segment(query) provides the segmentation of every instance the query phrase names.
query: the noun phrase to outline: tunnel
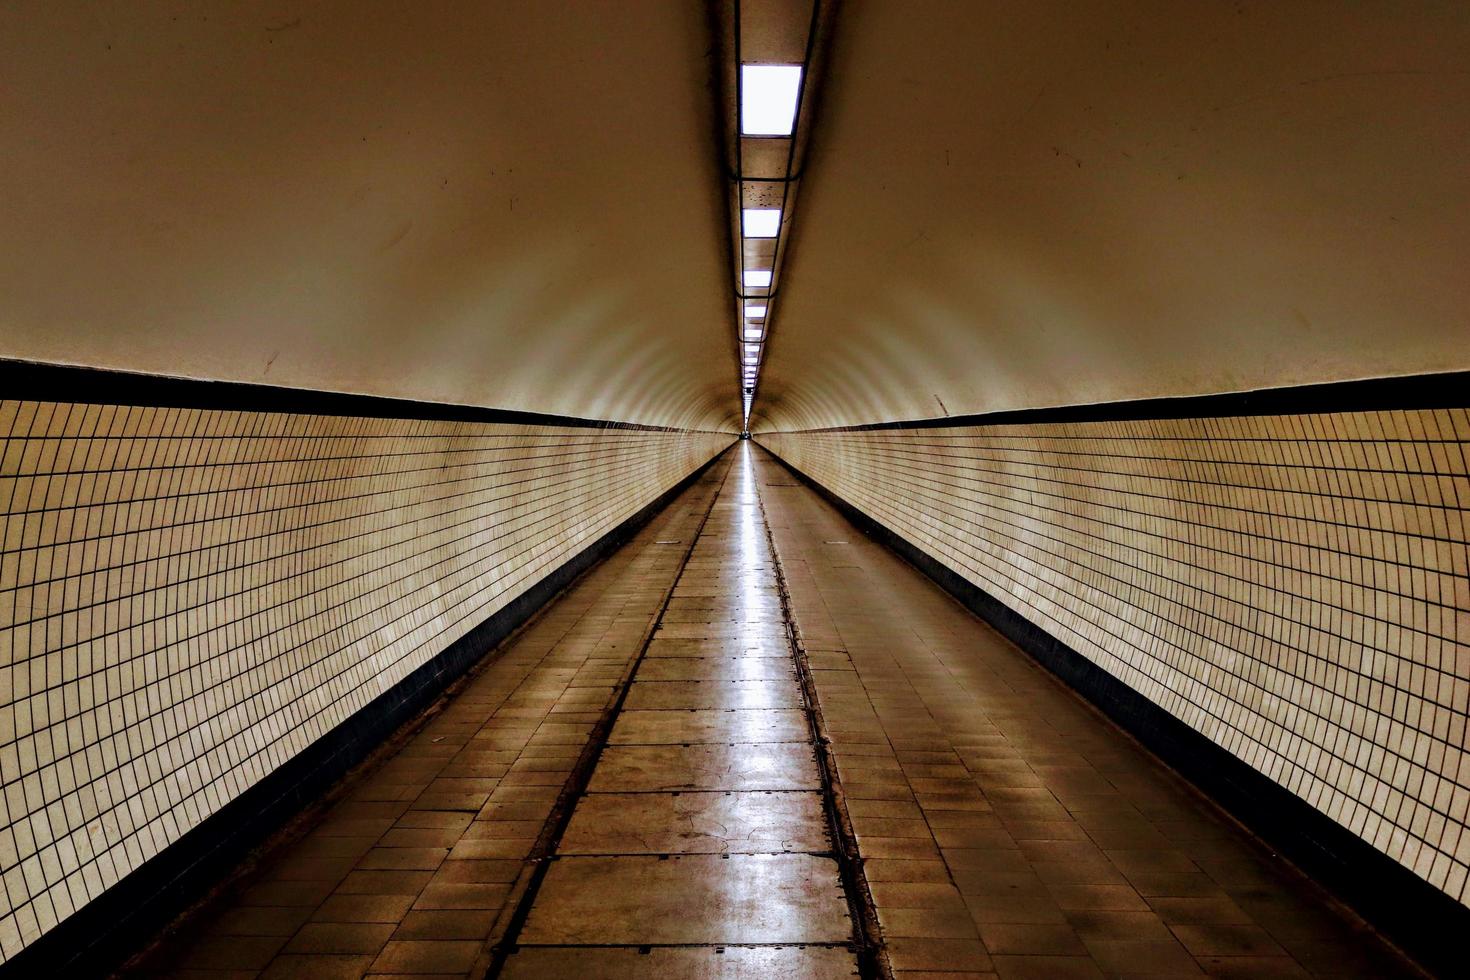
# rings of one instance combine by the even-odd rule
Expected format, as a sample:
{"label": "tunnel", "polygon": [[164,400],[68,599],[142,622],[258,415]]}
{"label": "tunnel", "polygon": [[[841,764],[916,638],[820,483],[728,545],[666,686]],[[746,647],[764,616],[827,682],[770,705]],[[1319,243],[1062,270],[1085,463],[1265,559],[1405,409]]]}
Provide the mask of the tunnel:
{"label": "tunnel", "polygon": [[13,0],[0,20],[0,976],[258,980],[377,977],[942,980],[1465,977],[1470,966],[1470,5],[1444,0],[133,0]]}

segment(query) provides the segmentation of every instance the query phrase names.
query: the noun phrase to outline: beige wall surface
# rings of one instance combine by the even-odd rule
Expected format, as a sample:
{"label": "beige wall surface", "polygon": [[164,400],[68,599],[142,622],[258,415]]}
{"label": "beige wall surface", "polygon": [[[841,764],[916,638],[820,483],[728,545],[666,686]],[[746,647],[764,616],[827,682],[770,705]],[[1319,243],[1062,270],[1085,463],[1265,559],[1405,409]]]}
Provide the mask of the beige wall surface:
{"label": "beige wall surface", "polygon": [[1470,904],[1470,729],[1470,409],[1233,418],[976,426],[777,434],[759,437],[762,444],[880,523],[1462,903]]}
{"label": "beige wall surface", "polygon": [[730,442],[728,434],[446,422],[0,401],[0,781],[0,963],[101,893],[691,473]]}
{"label": "beige wall surface", "polygon": [[775,431],[1470,368],[1470,4],[1434,0],[1175,2],[1171,0],[1060,0],[989,2],[853,0],[844,2],[802,189],[752,428]]}
{"label": "beige wall surface", "polygon": [[27,0],[0,5],[0,356],[698,428],[738,428],[737,373],[729,294],[704,11],[699,4],[657,0],[465,3],[325,0],[312,3]]}

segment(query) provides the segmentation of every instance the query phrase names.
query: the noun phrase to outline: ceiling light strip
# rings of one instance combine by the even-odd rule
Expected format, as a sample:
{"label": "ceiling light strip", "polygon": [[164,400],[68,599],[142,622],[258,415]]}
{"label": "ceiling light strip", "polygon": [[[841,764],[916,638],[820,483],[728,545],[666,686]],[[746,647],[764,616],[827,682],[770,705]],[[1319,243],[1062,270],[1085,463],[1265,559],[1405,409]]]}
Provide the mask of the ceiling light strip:
{"label": "ceiling light strip", "polygon": [[[810,87],[817,36],[830,16],[830,0],[729,0],[731,41],[726,47],[726,78],[733,78],[734,100],[726,108],[726,134],[733,152],[731,179],[737,336],[740,349],[743,422],[746,428],[774,318],[784,248],[791,229],[799,159],[804,150],[811,110],[804,104]],[[742,31],[743,13],[755,23],[749,38]]]}

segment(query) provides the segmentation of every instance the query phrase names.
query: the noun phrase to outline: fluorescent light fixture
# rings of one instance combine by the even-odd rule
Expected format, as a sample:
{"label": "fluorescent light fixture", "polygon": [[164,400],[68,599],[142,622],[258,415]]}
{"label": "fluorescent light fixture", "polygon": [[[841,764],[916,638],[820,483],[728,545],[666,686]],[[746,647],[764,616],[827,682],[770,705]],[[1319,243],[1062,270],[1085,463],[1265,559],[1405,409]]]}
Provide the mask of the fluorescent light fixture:
{"label": "fluorescent light fixture", "polygon": [[746,238],[775,238],[779,234],[781,219],[781,208],[744,208],[742,212],[743,232]]}
{"label": "fluorescent light fixture", "polygon": [[757,329],[747,329],[744,333],[744,339],[747,341],[759,341],[762,337],[761,331]]}
{"label": "fluorescent light fixture", "polygon": [[790,136],[793,131],[802,71],[801,65],[754,65],[741,65],[741,114],[742,136]]}
{"label": "fluorescent light fixture", "polygon": [[744,345],[744,352],[748,355],[754,355],[759,353],[759,345],[748,343]]}
{"label": "fluorescent light fixture", "polygon": [[744,314],[747,319],[761,319],[765,317],[767,312],[767,305],[763,304],[747,304],[744,308]]}
{"label": "fluorescent light fixture", "polygon": [[772,279],[772,272],[769,270],[746,270],[743,274],[743,280],[745,288],[766,288],[770,286]]}

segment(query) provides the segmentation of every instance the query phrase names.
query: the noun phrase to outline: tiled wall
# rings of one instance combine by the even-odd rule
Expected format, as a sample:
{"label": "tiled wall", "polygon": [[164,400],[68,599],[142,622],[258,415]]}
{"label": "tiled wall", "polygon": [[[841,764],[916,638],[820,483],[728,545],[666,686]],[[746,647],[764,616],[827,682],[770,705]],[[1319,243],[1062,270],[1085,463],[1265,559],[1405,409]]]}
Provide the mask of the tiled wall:
{"label": "tiled wall", "polygon": [[1467,582],[1470,412],[1459,410],[835,431],[759,435],[757,439],[801,471],[1458,900],[1466,903],[1470,796],[1466,711],[1470,706],[1470,586]]}
{"label": "tiled wall", "polygon": [[708,460],[732,439],[727,435],[624,429],[474,423],[0,401],[0,877],[0,949],[5,959],[106,889]]}

